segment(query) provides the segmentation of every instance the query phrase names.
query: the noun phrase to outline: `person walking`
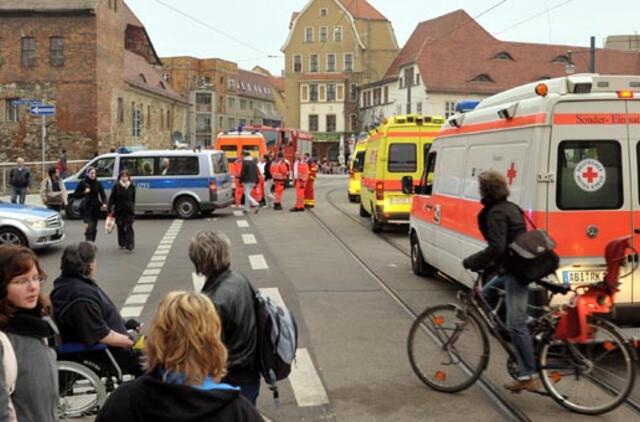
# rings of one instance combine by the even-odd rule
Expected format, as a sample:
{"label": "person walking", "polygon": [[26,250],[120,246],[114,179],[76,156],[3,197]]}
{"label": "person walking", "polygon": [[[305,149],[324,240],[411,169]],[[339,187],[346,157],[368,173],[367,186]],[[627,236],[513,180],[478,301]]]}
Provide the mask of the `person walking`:
{"label": "person walking", "polygon": [[518,280],[509,270],[507,249],[517,236],[527,231],[522,210],[515,204],[507,200],[510,193],[505,176],[497,171],[491,170],[482,172],[479,176],[479,187],[482,203],[484,207],[478,216],[478,224],[481,232],[488,245],[485,249],[466,258],[463,262],[464,267],[473,271],[484,270],[488,277],[488,281],[484,287],[485,291],[500,286],[504,286],[506,293],[505,301],[508,327],[514,347],[518,367],[517,372],[517,379],[514,383],[505,384],[505,388],[513,392],[540,390],[532,338],[527,325],[528,315],[527,311],[529,294],[528,284]]}
{"label": "person walking", "polygon": [[67,204],[67,192],[60,176],[58,168],[51,166],[48,171],[48,176],[41,182],[40,192],[41,198],[45,206],[58,212],[65,208]]}
{"label": "person walking", "polygon": [[95,242],[97,234],[97,226],[101,211],[101,207],[107,203],[106,195],[102,184],[97,180],[95,167],[87,167],[86,176],[78,185],[73,195],[82,201],[80,210],[85,226],[85,240]]}
{"label": "person walking", "polygon": [[64,179],[67,177],[68,173],[67,157],[67,153],[66,149],[62,149],[59,157],[57,165],[58,167],[60,178]]}
{"label": "person walking", "polygon": [[[57,330],[49,314],[49,302],[40,285],[46,280],[46,275],[42,269],[34,252],[25,247],[9,245],[0,247],[0,330],[6,334],[14,351],[18,370],[14,375],[5,370],[5,364],[0,366],[0,420],[4,421],[11,420],[9,407],[13,407],[18,422],[58,422],[58,375],[56,363],[56,354],[53,348],[55,335]],[[1,362],[10,357],[11,351],[3,341]],[[6,388],[15,376],[15,388],[10,397]]]}
{"label": "person walking", "polygon": [[292,212],[300,212],[305,210],[305,205],[304,201],[305,197],[305,188],[308,178],[309,173],[309,169],[307,163],[302,158],[301,153],[296,153],[295,157],[294,168],[294,183],[296,194],[296,202],[294,207],[289,210]]}
{"label": "person walking", "polygon": [[234,208],[239,208],[241,207],[243,192],[243,187],[240,181],[240,177],[242,168],[242,160],[237,159],[229,164],[229,168],[234,184]]}
{"label": "person walking", "polygon": [[250,209],[250,206],[254,206],[256,215],[259,212],[261,204],[252,197],[252,192],[259,179],[259,170],[255,161],[251,156],[249,151],[245,151],[240,175],[240,182],[243,186],[244,190],[244,212],[248,213]]}
{"label": "person walking", "polygon": [[274,210],[282,210],[283,208],[281,204],[282,202],[282,198],[285,187],[285,182],[288,176],[288,167],[284,159],[284,156],[282,152],[278,152],[276,160],[272,162],[270,167],[270,171],[275,187],[275,193]]}
{"label": "person walking", "polygon": [[131,181],[129,173],[126,169],[120,172],[116,182],[113,187],[108,204],[108,212],[115,217],[117,228],[117,237],[119,247],[131,251],[134,249],[134,236],[133,225],[135,217],[135,202],[136,190],[135,186]]}
{"label": "person walking", "polygon": [[220,421],[231,422],[257,422],[263,420],[253,405],[240,394],[240,389],[222,381],[226,371],[228,352],[221,338],[222,329],[219,315],[211,301],[206,295],[186,292],[170,292],[159,305],[145,341],[144,353],[147,360],[146,373],[132,382],[123,384],[111,394],[97,416],[96,422],[144,422],[148,421],[163,422]]}
{"label": "person walking", "polygon": [[304,200],[304,204],[305,208],[314,208],[315,204],[315,194],[314,189],[315,179],[317,178],[318,170],[318,166],[316,161],[311,157],[309,153],[304,153],[304,160],[307,164],[309,171],[308,179],[305,187]]}
{"label": "person walking", "polygon": [[22,157],[18,157],[16,161],[18,165],[10,171],[9,177],[9,181],[11,188],[11,202],[14,203],[24,204],[25,202],[27,191],[30,185],[30,181],[31,175],[29,170],[24,165],[24,160]]}
{"label": "person walking", "polygon": [[265,205],[269,206],[274,203],[275,198],[272,193],[273,187],[273,178],[271,172],[271,166],[273,162],[273,152],[269,152],[271,153],[264,155],[265,164],[264,165],[264,179],[265,183],[264,190],[264,197]]}
{"label": "person walking", "polygon": [[258,189],[257,189],[260,193],[259,197],[259,202],[261,207],[266,207],[266,194],[265,190],[266,184],[265,178],[266,166],[268,159],[266,154],[260,157],[257,164],[259,172],[259,176]]}
{"label": "person walking", "polygon": [[189,256],[197,273],[205,276],[206,280],[202,290],[213,302],[220,316],[222,324],[222,338],[229,352],[228,372],[223,381],[241,388],[241,394],[255,405],[260,387],[260,376],[257,365],[257,324],[256,319],[254,289],[245,275],[230,269],[230,242],[227,236],[220,232],[206,231],[200,231],[193,239],[189,247]]}

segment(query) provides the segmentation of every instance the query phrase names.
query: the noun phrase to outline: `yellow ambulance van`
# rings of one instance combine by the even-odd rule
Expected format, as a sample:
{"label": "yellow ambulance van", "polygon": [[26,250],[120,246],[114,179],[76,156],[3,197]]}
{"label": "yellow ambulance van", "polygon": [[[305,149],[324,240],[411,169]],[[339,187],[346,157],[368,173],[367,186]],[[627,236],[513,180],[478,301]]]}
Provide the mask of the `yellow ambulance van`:
{"label": "yellow ambulance van", "polygon": [[361,186],[360,217],[370,217],[372,230],[377,233],[382,231],[386,224],[404,224],[408,223],[413,195],[402,193],[401,179],[405,176],[413,176],[414,180],[419,180],[433,140],[444,123],[444,117],[412,114],[392,117],[370,133],[367,142]]}
{"label": "yellow ambulance van", "polygon": [[349,169],[348,198],[350,202],[359,202],[360,198],[362,173],[364,166],[366,147],[366,139],[356,143],[351,159]]}

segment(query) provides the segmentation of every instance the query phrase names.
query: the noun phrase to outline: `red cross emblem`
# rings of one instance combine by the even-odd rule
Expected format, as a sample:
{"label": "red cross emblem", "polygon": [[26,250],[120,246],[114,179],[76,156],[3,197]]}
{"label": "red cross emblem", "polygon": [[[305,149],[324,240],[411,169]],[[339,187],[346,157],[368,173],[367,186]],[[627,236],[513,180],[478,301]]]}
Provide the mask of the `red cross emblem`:
{"label": "red cross emblem", "polygon": [[592,184],[595,179],[599,176],[599,173],[595,171],[594,170],[592,166],[588,166],[587,171],[583,172],[582,175],[583,178],[587,179],[588,183]]}
{"label": "red cross emblem", "polygon": [[509,180],[509,185],[511,186],[513,182],[517,175],[517,171],[514,162],[512,162],[510,167],[507,172],[507,177]]}

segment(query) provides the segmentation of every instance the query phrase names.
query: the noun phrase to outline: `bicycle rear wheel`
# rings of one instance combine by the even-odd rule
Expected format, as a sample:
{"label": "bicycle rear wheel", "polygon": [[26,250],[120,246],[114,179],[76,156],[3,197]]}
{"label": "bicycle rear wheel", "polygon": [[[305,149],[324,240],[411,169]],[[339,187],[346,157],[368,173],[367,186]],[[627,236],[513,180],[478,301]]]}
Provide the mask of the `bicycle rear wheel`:
{"label": "bicycle rear wheel", "polygon": [[590,318],[587,323],[590,331],[593,335],[593,340],[586,344],[574,344],[559,340],[552,340],[542,345],[539,362],[541,379],[545,388],[558,403],[569,410],[578,413],[593,415],[605,413],[614,409],[626,399],[632,390],[635,380],[634,362],[630,351],[624,339],[609,322],[595,318]]}
{"label": "bicycle rear wheel", "polygon": [[59,410],[59,415],[62,420],[68,417],[76,417],[85,415],[99,409],[105,402],[107,395],[105,387],[99,377],[89,368],[76,362],[64,361],[57,361],[59,384],[59,393],[60,397]]}
{"label": "bicycle rear wheel", "polygon": [[423,383],[435,390],[450,393],[462,391],[472,385],[486,368],[489,355],[489,345],[487,336],[483,326],[475,315],[452,304],[428,308],[416,318],[410,329],[407,344],[408,355],[413,370]]}

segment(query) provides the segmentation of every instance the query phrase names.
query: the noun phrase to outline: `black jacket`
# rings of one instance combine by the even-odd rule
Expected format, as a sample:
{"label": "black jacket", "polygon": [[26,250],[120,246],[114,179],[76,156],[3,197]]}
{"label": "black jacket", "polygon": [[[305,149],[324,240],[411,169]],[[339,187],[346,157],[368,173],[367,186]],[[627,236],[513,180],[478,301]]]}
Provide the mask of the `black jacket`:
{"label": "black jacket", "polygon": [[212,300],[220,317],[222,325],[222,339],[228,350],[228,373],[225,380],[232,384],[255,382],[259,380],[259,373],[257,367],[257,328],[255,310],[255,298],[253,289],[249,281],[243,274],[231,270],[227,270],[214,278],[208,279],[203,287],[202,292]]}
{"label": "black jacket", "polygon": [[10,171],[9,181],[11,186],[17,188],[24,188],[29,187],[30,183],[30,172],[25,166],[21,170],[17,167]]}
{"label": "black jacket", "polygon": [[154,375],[146,374],[132,381],[121,385],[111,394],[97,416],[96,422],[212,422],[216,421],[225,422],[256,422],[264,420],[251,404],[235,390],[226,389],[200,390],[189,386],[164,383]]}
{"label": "black jacket", "polygon": [[126,189],[118,182],[114,184],[110,197],[109,196],[108,209],[109,213],[114,213],[115,218],[119,222],[126,220],[131,220],[134,218],[135,210],[135,201],[136,189],[134,184],[132,182]]}
{"label": "black jacket", "polygon": [[485,249],[466,258],[463,262],[464,267],[473,271],[484,270],[499,271],[503,270],[506,264],[508,245],[515,240],[518,235],[526,231],[526,224],[520,208],[515,204],[506,200],[496,201],[483,200],[484,207],[478,216],[478,224],[481,232],[488,245]]}
{"label": "black jacket", "polygon": [[240,176],[240,182],[244,184],[246,183],[250,183],[257,184],[259,179],[258,173],[259,175],[259,170],[257,164],[255,160],[250,158],[249,159],[245,158],[242,162],[242,168]]}
{"label": "black jacket", "polygon": [[[101,206],[103,204],[107,204],[107,198],[103,186],[97,179],[93,180],[89,178],[86,178],[79,183],[74,193],[74,197],[81,198],[88,196],[88,200],[85,207],[82,208],[81,213],[84,219],[98,220],[100,216]],[[85,195],[85,188],[90,187],[90,192]]]}
{"label": "black jacket", "polygon": [[269,159],[268,159],[265,164],[264,175],[265,180],[269,180],[272,179],[271,170],[270,172],[271,165],[273,162],[273,160]]}

